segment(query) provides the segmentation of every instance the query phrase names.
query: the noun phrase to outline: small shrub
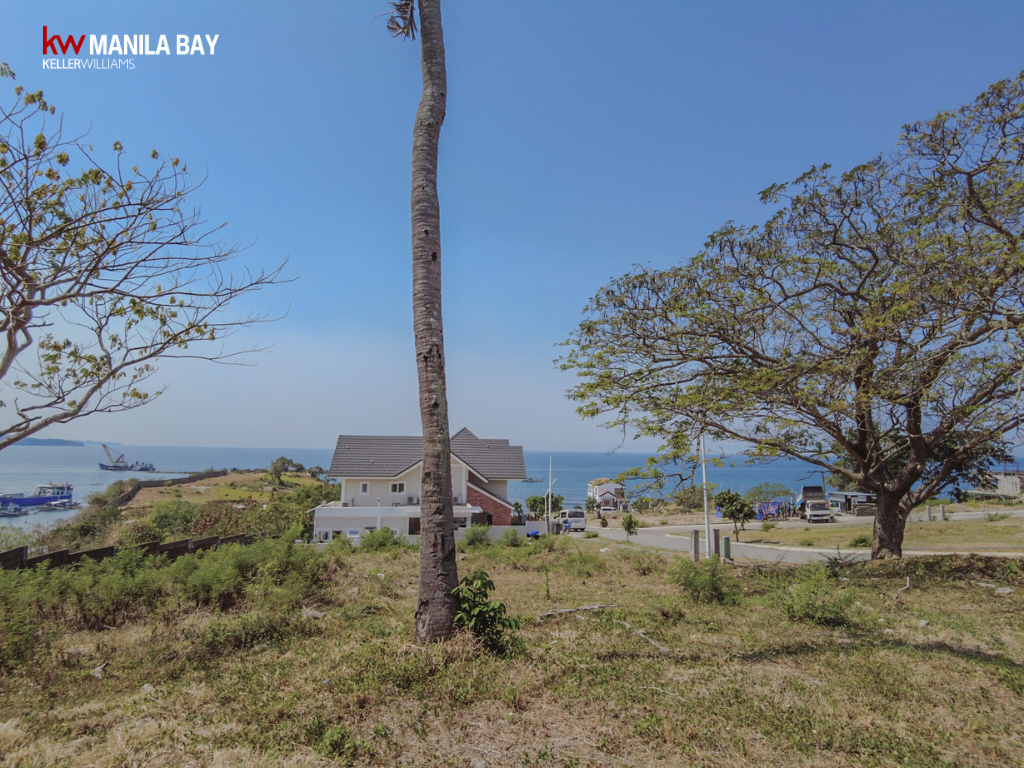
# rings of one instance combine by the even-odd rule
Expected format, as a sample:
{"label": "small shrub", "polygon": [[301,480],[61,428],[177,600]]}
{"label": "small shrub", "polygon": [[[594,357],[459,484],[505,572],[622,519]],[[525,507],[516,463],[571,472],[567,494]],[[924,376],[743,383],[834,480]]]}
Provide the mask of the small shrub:
{"label": "small shrub", "polygon": [[860,534],[849,541],[848,547],[853,548],[870,548],[872,544],[872,537],[867,534]]}
{"label": "small shrub", "polygon": [[514,640],[513,634],[519,627],[519,622],[506,614],[506,607],[502,602],[489,600],[490,593],[495,588],[486,571],[478,570],[462,579],[459,586],[451,592],[457,598],[458,609],[455,615],[455,626],[469,630],[480,639],[489,650],[496,653],[506,653]]}
{"label": "small shrub", "polygon": [[583,538],[585,539],[589,539],[598,538],[598,534],[597,533],[592,531],[587,531],[589,532],[585,532]]}
{"label": "small shrub", "polygon": [[381,551],[392,549],[404,548],[408,546],[401,535],[393,531],[389,528],[385,526],[377,530],[368,531],[361,535],[360,539],[359,550],[363,552],[370,552]]}
{"label": "small shrub", "polygon": [[736,584],[728,580],[726,569],[716,555],[699,563],[679,558],[670,573],[670,580],[681,587],[688,597],[699,603],[738,604],[743,590]]}
{"label": "small shrub", "polygon": [[761,526],[761,530],[765,532],[769,531],[777,527],[778,523],[775,521],[764,521]]}
{"label": "small shrub", "polygon": [[606,517],[602,516],[600,519],[600,527],[605,528],[607,528],[609,525],[608,521]]}
{"label": "small shrub", "polygon": [[563,559],[563,566],[568,573],[573,576],[579,578],[586,578],[591,576],[598,568],[600,564],[600,558],[595,553],[591,552],[583,551],[577,548],[576,552],[570,554]]}
{"label": "small shrub", "polygon": [[490,542],[488,535],[489,525],[472,524],[466,531],[461,540],[464,542],[467,547],[473,548],[489,546]]}
{"label": "small shrub", "polygon": [[783,609],[790,619],[825,626],[840,626],[848,622],[848,612],[854,601],[854,595],[850,592],[840,589],[835,582],[830,580],[824,567],[818,563],[799,569],[795,583],[789,589],[782,592],[780,600]]}
{"label": "small shrub", "polygon": [[997,522],[1005,520],[1013,516],[1009,513],[993,512],[984,512],[984,522]]}
{"label": "small shrub", "polygon": [[328,728],[317,744],[315,749],[319,754],[329,757],[340,758],[342,766],[351,766],[358,756],[359,746],[355,737],[348,728],[340,726]]}
{"label": "small shrub", "polygon": [[632,536],[642,527],[640,521],[631,514],[627,514],[622,521],[622,527],[626,534],[628,540]]}
{"label": "small shrub", "polygon": [[798,543],[799,546],[810,547],[814,546],[815,542],[812,538],[802,538]]}
{"label": "small shrub", "polygon": [[524,542],[523,538],[518,535],[518,531],[511,529],[506,529],[496,542],[502,546],[515,548],[522,546]]}
{"label": "small shrub", "polygon": [[664,557],[657,552],[640,552],[638,556],[631,558],[631,564],[634,572],[643,577],[654,573],[663,571],[666,565]]}

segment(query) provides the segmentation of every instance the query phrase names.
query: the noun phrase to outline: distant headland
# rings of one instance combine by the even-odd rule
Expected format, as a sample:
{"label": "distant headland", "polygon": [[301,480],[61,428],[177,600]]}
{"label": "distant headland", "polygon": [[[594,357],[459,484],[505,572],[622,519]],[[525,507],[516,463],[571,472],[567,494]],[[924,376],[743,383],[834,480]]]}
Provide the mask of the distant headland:
{"label": "distant headland", "polygon": [[24,446],[51,446],[74,447],[84,447],[85,443],[78,441],[59,439],[25,438],[17,442],[17,445]]}

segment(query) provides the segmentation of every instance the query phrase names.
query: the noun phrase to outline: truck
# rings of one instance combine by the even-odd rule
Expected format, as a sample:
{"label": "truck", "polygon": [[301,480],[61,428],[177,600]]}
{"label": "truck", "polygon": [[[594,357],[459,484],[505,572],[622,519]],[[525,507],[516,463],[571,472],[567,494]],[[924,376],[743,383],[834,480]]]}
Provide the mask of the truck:
{"label": "truck", "polygon": [[800,489],[800,493],[797,499],[797,504],[801,512],[801,517],[811,522],[833,522],[835,518],[833,510],[823,487],[819,486],[805,486]]}

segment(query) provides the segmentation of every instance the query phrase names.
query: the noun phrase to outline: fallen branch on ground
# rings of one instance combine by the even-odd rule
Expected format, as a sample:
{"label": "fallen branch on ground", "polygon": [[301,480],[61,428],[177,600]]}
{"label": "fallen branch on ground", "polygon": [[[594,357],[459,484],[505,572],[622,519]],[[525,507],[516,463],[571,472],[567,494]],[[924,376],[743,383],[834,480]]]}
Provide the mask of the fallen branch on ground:
{"label": "fallen branch on ground", "polygon": [[589,611],[598,609],[619,607],[618,605],[610,604],[600,604],[596,603],[591,605],[572,609],[554,609],[538,616],[538,620],[551,616],[584,611]]}

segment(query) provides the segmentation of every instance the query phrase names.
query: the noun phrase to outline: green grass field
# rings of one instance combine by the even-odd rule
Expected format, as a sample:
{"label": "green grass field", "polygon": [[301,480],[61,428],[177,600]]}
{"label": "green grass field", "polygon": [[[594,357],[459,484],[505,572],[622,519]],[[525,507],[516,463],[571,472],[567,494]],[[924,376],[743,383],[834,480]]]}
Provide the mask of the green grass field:
{"label": "green grass field", "polygon": [[[7,649],[7,672],[0,676],[0,761],[5,767],[57,765],[378,766],[748,766],[995,766],[1020,765],[1024,735],[1024,580],[1018,560],[947,557],[855,566],[830,575],[822,570],[725,566],[716,578],[694,573],[689,593],[670,578],[674,562],[664,554],[606,542],[554,538],[531,546],[470,548],[458,563],[461,575],[483,567],[496,582],[496,595],[522,623],[509,655],[494,656],[469,634],[427,649],[410,644],[418,554],[400,547],[367,554],[337,548],[316,554],[281,542],[243,556],[226,548],[209,560],[100,577],[97,572],[55,582],[0,582],[0,616],[9,637],[29,631],[33,643]],[[539,619],[549,609],[596,604],[612,607]],[[697,600],[716,589],[732,595],[733,606]],[[103,599],[105,612],[87,627],[90,602]],[[1015,589],[1004,597],[978,582]],[[122,585],[107,598],[105,577]]]}
{"label": "green grass field", "polygon": [[[933,522],[908,522],[904,542],[904,550],[997,552],[1002,551],[1024,552],[1024,518],[995,519],[1000,515],[993,515],[993,520],[957,520],[955,514],[951,520],[940,521],[936,512]],[[794,527],[791,522],[764,532],[759,523],[748,525],[748,529],[740,533],[740,542],[775,542],[785,546],[805,546],[804,542],[811,540],[813,548],[828,549],[838,547],[842,549],[853,548],[855,538],[862,536],[871,537],[871,522],[861,526],[801,522]],[[724,534],[726,529],[719,525]]]}

